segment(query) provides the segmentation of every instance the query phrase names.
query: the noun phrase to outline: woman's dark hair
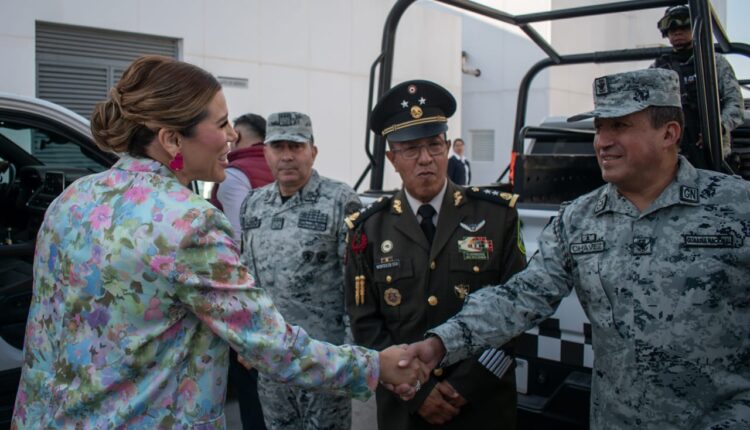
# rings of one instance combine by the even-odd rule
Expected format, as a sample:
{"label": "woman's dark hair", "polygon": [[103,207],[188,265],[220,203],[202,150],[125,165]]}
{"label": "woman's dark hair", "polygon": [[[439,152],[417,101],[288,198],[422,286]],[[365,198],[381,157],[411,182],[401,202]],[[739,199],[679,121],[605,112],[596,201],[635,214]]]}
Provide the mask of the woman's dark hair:
{"label": "woman's dark hair", "polygon": [[91,120],[91,131],[97,145],[102,149],[117,152],[127,152],[135,156],[146,156],[146,148],[153,140],[159,130],[163,128],[175,130],[187,137],[191,136],[195,127],[207,114],[207,106],[221,87],[215,77],[199,67],[167,57],[159,56],[145,56],[137,59],[126,69],[120,81],[110,90],[108,99],[96,105]]}
{"label": "woman's dark hair", "polygon": [[261,140],[265,140],[266,132],[266,120],[262,116],[255,114],[250,113],[241,116],[235,119],[234,122],[235,127],[239,125],[243,125],[246,126],[256,134]]}

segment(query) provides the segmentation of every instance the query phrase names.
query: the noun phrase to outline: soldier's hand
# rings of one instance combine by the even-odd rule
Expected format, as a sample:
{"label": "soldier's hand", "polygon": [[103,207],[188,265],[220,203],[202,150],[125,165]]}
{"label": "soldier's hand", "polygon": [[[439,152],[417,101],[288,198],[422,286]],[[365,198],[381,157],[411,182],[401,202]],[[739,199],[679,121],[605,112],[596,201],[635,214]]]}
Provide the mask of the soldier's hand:
{"label": "soldier's hand", "polygon": [[437,388],[443,396],[443,398],[447,401],[453,406],[457,408],[461,408],[469,402],[456,391],[454,387],[447,381],[442,381],[436,385]]}
{"label": "soldier's hand", "polygon": [[416,359],[424,363],[427,374],[440,362],[445,354],[445,348],[439,337],[432,336],[422,341],[408,345],[403,351],[402,357],[398,364],[401,367],[407,367]]}
{"label": "soldier's hand", "polygon": [[452,405],[443,395],[438,387],[441,384],[436,384],[431,391],[418,410],[419,415],[426,421],[433,425],[441,425],[447,423],[460,412],[460,409]]}
{"label": "soldier's hand", "polygon": [[404,400],[410,400],[416,393],[417,381],[426,380],[426,378],[422,363],[418,360],[412,360],[407,366],[401,366],[399,361],[404,351],[405,345],[392,346],[384,350],[379,353],[380,365],[380,381],[389,389],[397,393]]}

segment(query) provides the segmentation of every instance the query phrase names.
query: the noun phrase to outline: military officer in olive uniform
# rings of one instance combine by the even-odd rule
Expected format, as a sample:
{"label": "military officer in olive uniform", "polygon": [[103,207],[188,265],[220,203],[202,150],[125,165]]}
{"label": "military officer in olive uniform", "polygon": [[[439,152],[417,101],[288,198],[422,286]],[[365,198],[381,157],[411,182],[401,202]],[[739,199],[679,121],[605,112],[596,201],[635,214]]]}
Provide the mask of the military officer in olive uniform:
{"label": "military officer in olive uniform", "polygon": [[[346,214],[362,207],[356,193],[346,184],[320,176],[312,167],[317,154],[310,118],[306,114],[294,112],[273,113],[268,117],[265,145],[265,156],[275,180],[272,184],[251,191],[240,212],[243,235],[243,260],[256,280],[256,286],[265,289],[287,322],[304,327],[311,336],[335,344],[344,344],[346,332],[343,281],[346,226],[343,221]],[[274,381],[260,374],[258,390],[267,427],[271,429],[333,429],[348,430],[351,425],[351,399],[330,394],[310,392]]]}
{"label": "military officer in olive uniform", "polygon": [[[346,218],[349,228],[346,285],[347,308],[356,342],[375,349],[420,340],[426,330],[441,323],[459,311],[467,296],[485,286],[506,280],[525,265],[524,247],[519,234],[519,220],[514,206],[518,196],[487,189],[459,187],[447,179],[448,145],[444,137],[448,119],[456,109],[455,99],[447,90],[429,81],[409,81],[396,86],[385,94],[371,113],[372,130],[386,137],[390,148],[386,155],[402,178],[404,186],[393,198],[385,198]],[[434,371],[429,380],[420,382],[416,396],[407,402],[382,387],[377,391],[378,427],[384,430],[430,428],[440,425],[445,428],[515,428],[516,400],[514,368],[510,352],[502,349],[490,349],[453,365]]]}

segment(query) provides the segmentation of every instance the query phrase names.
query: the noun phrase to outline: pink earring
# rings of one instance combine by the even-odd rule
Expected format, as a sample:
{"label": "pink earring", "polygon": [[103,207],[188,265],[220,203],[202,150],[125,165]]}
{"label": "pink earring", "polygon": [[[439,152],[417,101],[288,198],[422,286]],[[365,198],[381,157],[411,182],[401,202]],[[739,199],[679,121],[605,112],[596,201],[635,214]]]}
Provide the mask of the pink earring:
{"label": "pink earring", "polygon": [[183,169],[184,165],[184,160],[182,154],[178,152],[174,157],[169,163],[169,168],[174,171],[180,171]]}

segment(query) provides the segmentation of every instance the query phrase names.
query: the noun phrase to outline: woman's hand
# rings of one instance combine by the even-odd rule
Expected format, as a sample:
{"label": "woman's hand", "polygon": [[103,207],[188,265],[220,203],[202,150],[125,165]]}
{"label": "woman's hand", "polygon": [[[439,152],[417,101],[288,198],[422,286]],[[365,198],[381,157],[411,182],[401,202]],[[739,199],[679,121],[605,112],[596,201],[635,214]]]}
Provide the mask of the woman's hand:
{"label": "woman's hand", "polygon": [[405,353],[406,345],[400,345],[396,346],[392,346],[380,352],[380,380],[386,387],[400,395],[404,400],[408,400],[412,398],[420,387],[423,381],[427,381],[430,369],[423,365],[421,361],[417,359],[413,359],[406,365],[399,366],[399,362]]}

